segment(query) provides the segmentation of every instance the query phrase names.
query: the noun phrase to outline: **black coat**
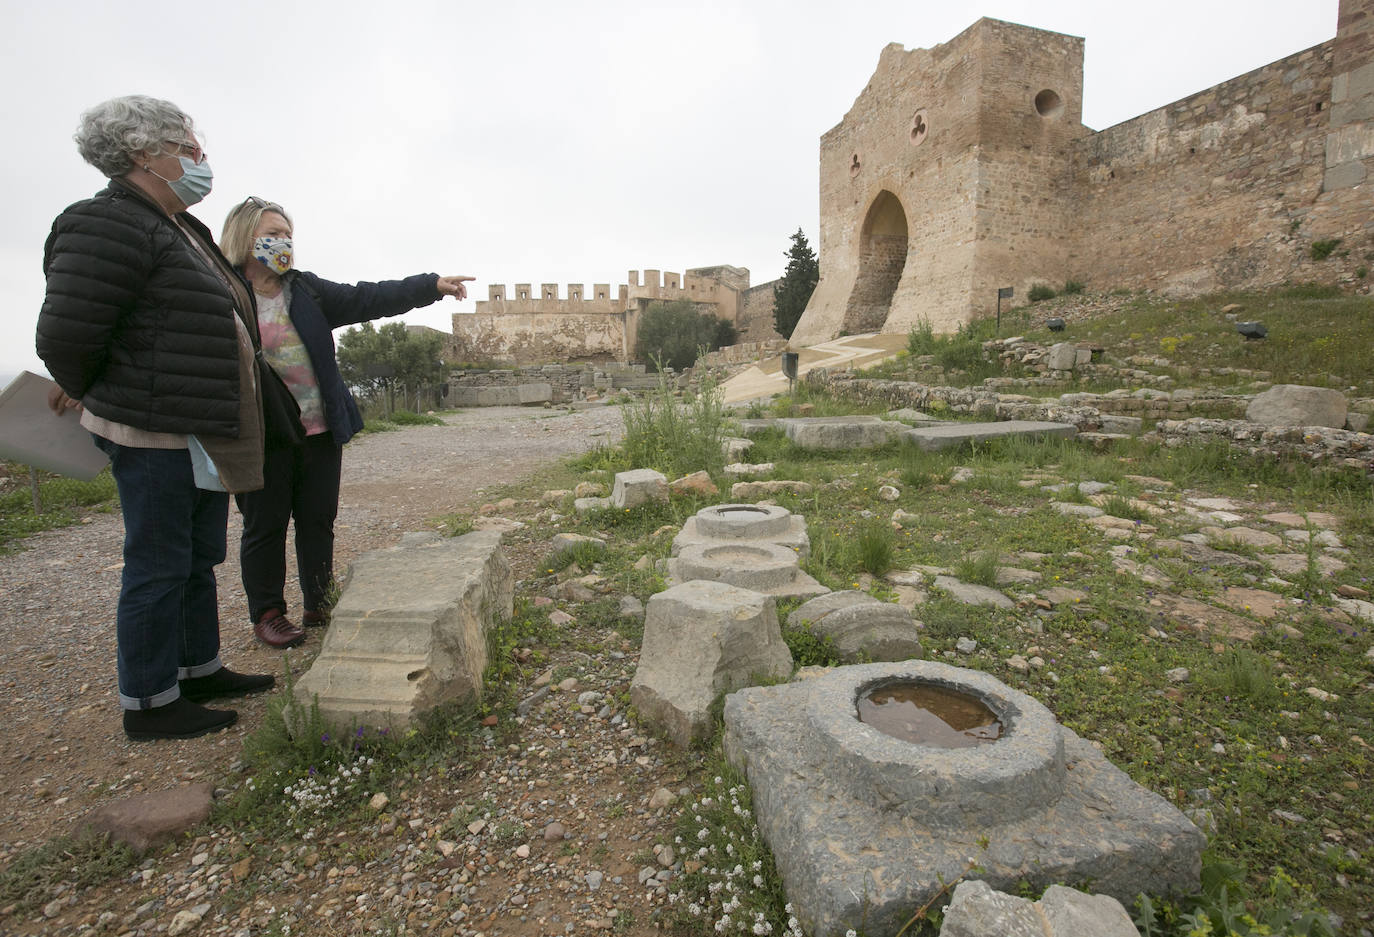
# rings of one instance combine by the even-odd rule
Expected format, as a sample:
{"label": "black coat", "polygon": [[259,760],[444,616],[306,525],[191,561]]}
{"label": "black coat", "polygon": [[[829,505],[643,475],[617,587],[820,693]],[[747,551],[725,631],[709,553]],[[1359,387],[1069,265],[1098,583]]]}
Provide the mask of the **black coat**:
{"label": "black coat", "polygon": [[339,445],[346,443],[363,427],[363,420],[356,403],[341,377],[337,362],[332,329],[396,315],[431,304],[441,297],[437,290],[438,274],[419,274],[400,280],[343,284],[326,280],[312,273],[293,270],[284,275],[291,287],[289,315],[309,356],[322,396],[328,428]]}
{"label": "black coat", "polygon": [[[239,436],[239,349],[232,292],[192,245],[185,233],[142,194],[114,179],[108,187],[90,199],[73,204],[56,219],[46,245],[43,268],[48,287],[37,325],[36,351],[62,389],[97,416],[142,430],[224,437]],[[183,213],[179,217],[200,232],[209,251],[216,251],[211,234],[195,218]]]}

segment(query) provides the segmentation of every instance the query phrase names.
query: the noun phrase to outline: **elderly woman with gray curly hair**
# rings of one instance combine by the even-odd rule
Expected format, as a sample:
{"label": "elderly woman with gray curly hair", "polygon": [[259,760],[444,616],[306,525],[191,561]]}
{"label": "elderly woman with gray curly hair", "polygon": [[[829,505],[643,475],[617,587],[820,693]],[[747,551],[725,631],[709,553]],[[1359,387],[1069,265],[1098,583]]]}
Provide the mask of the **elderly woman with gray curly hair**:
{"label": "elderly woman with gray curly hair", "polygon": [[221,664],[215,567],[225,559],[228,494],[261,488],[264,430],[255,349],[258,339],[254,298],[201,223],[185,211],[211,191],[212,173],[190,117],[169,102],[139,95],[108,100],[83,114],[75,139],[81,156],[110,180],[106,188],[58,215],[45,246],[46,295],[37,324],[37,351],[60,388],[49,401],[55,411],[79,410],[81,423],[110,458],[125,523],[124,563],[116,616],[118,691],[125,733],[132,739],[190,738],[226,728],[237,720],[236,711],[202,706],[208,700],[267,690],[274,677],[235,673]]}

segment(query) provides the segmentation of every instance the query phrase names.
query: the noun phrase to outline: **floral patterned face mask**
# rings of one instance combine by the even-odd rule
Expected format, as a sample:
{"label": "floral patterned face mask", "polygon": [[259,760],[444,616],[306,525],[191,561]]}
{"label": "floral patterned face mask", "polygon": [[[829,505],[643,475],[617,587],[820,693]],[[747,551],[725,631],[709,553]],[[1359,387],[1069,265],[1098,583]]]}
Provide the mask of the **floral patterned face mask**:
{"label": "floral patterned face mask", "polygon": [[254,239],[253,250],[253,257],[276,274],[281,275],[292,269],[293,253],[293,244],[291,238],[274,237],[258,237]]}

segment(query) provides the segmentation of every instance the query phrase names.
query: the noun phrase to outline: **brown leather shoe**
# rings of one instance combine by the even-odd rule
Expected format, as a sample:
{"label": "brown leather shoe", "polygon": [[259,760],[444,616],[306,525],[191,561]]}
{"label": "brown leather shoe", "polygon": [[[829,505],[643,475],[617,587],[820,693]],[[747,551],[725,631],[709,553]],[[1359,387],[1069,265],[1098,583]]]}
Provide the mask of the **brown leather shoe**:
{"label": "brown leather shoe", "polygon": [[330,621],[329,614],[324,611],[305,611],[302,615],[302,625],[307,628],[314,627],[322,627],[328,625]]}
{"label": "brown leather shoe", "polygon": [[254,634],[258,641],[270,647],[284,649],[297,646],[305,641],[304,629],[295,625],[286,618],[279,609],[268,609],[254,626]]}

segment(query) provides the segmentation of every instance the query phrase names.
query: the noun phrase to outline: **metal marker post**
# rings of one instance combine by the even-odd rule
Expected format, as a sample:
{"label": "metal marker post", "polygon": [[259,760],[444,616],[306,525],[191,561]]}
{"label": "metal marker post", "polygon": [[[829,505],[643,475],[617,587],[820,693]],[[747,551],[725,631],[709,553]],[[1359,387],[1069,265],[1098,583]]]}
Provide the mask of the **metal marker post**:
{"label": "metal marker post", "polygon": [[1013,297],[1014,293],[1014,287],[998,288],[997,316],[996,325],[1000,334],[1000,318],[1001,302],[1004,298],[1009,299]]}
{"label": "metal marker post", "polygon": [[795,398],[795,383],[798,377],[799,363],[799,353],[795,352],[783,352],[782,357],[782,368],[784,375],[789,379],[789,395]]}

